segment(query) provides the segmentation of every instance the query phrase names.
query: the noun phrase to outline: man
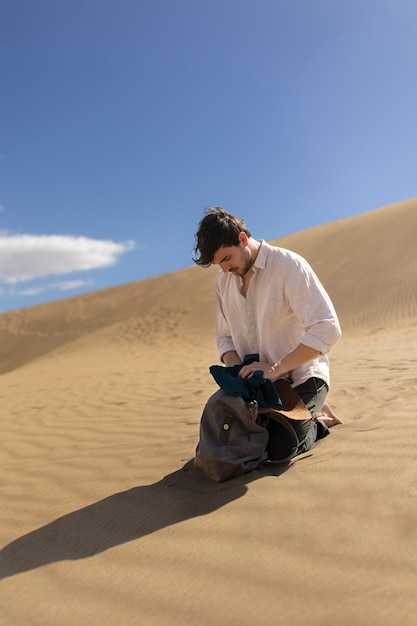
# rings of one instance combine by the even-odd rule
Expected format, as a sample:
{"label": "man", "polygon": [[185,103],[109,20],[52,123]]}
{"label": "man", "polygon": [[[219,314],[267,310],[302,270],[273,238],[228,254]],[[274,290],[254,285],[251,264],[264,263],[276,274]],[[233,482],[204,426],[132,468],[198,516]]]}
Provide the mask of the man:
{"label": "man", "polygon": [[[196,264],[205,267],[215,264],[223,271],[218,274],[215,290],[217,301],[216,339],[220,360],[228,367],[242,364],[246,355],[259,354],[259,360],[242,366],[238,375],[247,379],[256,371],[262,370],[265,378],[273,381],[279,378],[287,378],[316,419],[293,422],[300,442],[298,454],[311,449],[320,439],[328,434],[328,427],[343,422],[333,412],[325,401],[329,388],[329,364],[327,353],[342,334],[335,310],[327,293],[309,264],[297,254],[285,249],[269,245],[266,241],[254,239],[244,221],[219,207],[209,207],[199,224],[193,258]],[[271,448],[275,426],[272,421],[269,425]]]}

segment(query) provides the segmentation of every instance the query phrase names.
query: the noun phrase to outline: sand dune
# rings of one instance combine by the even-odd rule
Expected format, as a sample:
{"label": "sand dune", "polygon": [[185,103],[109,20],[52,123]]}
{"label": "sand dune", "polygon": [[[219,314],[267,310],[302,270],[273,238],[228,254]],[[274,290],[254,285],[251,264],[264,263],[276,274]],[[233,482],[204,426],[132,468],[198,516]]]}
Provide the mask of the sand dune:
{"label": "sand dune", "polygon": [[416,287],[417,265],[416,243],[417,239],[417,200],[413,199],[405,202],[388,206],[365,214],[335,222],[286,237],[278,241],[281,246],[296,250],[311,262],[334,300],[345,333],[358,330],[365,333],[373,330],[391,328],[396,329],[415,324],[417,313],[417,292]]}
{"label": "sand dune", "polygon": [[415,397],[417,389],[417,253],[417,198],[272,241],[302,253],[311,263],[333,298],[345,334],[332,352],[331,404],[346,421],[315,449],[283,470],[255,472],[219,485],[191,472],[189,463],[197,441],[199,419],[207,396],[216,389],[207,367],[218,360],[213,342],[215,269],[190,268],[143,281],[0,315],[0,385],[2,428],[0,446],[2,510],[0,572],[0,624],[18,626],[93,624],[154,626],[280,624],[413,626],[416,614],[417,546],[417,483]]}

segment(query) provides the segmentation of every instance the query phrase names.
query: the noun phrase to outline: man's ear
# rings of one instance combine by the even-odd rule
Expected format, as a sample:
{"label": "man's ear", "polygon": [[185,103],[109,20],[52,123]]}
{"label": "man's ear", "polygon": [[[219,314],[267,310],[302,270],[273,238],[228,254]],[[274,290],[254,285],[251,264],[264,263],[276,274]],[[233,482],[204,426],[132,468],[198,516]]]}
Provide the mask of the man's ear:
{"label": "man's ear", "polygon": [[248,238],[245,232],[240,232],[238,237],[239,241],[239,243],[241,243],[245,246],[249,245],[248,244]]}

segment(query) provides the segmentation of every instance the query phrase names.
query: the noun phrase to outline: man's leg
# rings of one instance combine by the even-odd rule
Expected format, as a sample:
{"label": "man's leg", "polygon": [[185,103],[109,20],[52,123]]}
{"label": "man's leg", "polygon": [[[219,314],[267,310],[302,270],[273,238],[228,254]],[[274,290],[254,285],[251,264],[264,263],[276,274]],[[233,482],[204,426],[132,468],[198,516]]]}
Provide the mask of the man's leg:
{"label": "man's leg", "polygon": [[[299,454],[307,451],[313,448],[317,443],[321,439],[329,434],[329,429],[324,420],[305,420],[299,421],[290,419],[291,424],[296,431],[300,442],[299,450]],[[321,412],[324,406],[328,391],[328,386],[323,380],[316,378],[311,378],[294,389],[297,393],[313,416]]]}

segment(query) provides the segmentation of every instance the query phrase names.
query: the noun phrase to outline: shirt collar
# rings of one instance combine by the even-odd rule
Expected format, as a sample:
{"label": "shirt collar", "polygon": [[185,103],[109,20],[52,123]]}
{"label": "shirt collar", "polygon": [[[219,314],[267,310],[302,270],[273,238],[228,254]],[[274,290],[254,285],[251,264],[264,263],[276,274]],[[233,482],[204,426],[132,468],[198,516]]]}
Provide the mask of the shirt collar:
{"label": "shirt collar", "polygon": [[269,250],[269,245],[267,244],[265,240],[261,240],[261,244],[258,250],[258,253],[253,266],[253,270],[255,271],[258,269],[265,269]]}

